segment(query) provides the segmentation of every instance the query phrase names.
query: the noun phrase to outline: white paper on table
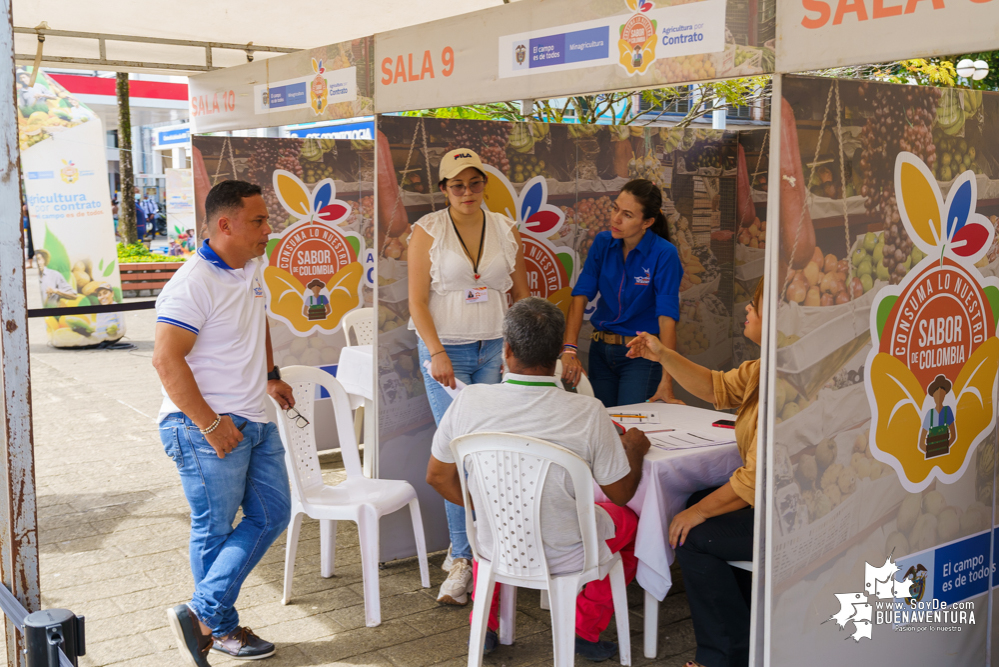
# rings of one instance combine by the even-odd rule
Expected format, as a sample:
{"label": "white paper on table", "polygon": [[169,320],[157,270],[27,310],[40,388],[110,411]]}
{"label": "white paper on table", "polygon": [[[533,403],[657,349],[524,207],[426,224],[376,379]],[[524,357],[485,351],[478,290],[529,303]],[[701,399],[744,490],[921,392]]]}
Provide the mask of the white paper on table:
{"label": "white paper on table", "polygon": [[648,436],[651,444],[657,448],[670,450],[695,448],[729,444],[736,442],[729,434],[722,433],[718,434],[702,432],[676,430],[668,433],[654,434]]}
{"label": "white paper on table", "polygon": [[612,412],[610,416],[615,421],[622,425],[660,424],[659,416],[651,412],[622,412],[616,413]]}
{"label": "white paper on table", "polygon": [[[457,397],[458,392],[465,388],[467,385],[455,377],[455,387],[454,389],[442,383],[440,383],[448,395],[453,399]],[[423,365],[429,375],[430,373],[431,363],[428,359]]]}

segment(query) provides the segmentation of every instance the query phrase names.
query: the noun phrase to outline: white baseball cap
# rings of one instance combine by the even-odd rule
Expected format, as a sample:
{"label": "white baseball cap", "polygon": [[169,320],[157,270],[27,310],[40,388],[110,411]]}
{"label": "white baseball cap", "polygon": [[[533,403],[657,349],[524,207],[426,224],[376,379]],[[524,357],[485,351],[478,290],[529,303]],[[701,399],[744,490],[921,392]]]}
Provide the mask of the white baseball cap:
{"label": "white baseball cap", "polygon": [[444,155],[441,160],[439,173],[440,175],[440,180],[444,180],[453,178],[467,168],[472,167],[484,174],[486,173],[482,163],[478,155],[472,150],[465,148],[459,148],[451,151]]}

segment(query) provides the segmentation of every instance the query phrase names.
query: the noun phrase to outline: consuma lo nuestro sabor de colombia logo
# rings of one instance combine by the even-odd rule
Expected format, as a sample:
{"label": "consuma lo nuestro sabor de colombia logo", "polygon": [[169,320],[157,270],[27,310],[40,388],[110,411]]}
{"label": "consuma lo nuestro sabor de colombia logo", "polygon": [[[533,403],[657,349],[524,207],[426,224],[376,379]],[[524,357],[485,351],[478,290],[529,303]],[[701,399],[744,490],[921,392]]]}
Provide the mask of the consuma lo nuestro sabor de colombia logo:
{"label": "consuma lo nuestro sabor de colombia logo", "polygon": [[978,185],[970,170],[955,178],[945,200],[931,171],[914,155],[903,151],[896,157],[895,188],[901,219],[912,242],[926,255],[897,286],[882,288],[871,308],[872,350],[865,365],[866,389],[873,416],[869,442],[873,456],[895,468],[903,486],[910,492],[921,492],[935,479],[952,484],[964,473],[975,449],[996,424],[995,407],[999,361],[999,340],[996,336],[996,317],[999,312],[999,279],[983,277],[974,265],[991,246],[995,232],[987,218],[975,212]]}
{"label": "consuma lo nuestro sabor de colombia logo", "polygon": [[273,174],[274,189],[283,208],[298,220],[289,226],[268,245],[269,264],[264,268],[264,279],[271,316],[287,324],[292,332],[299,336],[306,336],[315,331],[329,335],[338,330],[343,315],[361,305],[360,283],[364,270],[358,258],[363,256],[364,239],[355,233],[342,230],[337,226],[351,215],[350,203],[336,199],[335,183],[330,179],[323,179],[311,189],[292,173],[277,169]]}

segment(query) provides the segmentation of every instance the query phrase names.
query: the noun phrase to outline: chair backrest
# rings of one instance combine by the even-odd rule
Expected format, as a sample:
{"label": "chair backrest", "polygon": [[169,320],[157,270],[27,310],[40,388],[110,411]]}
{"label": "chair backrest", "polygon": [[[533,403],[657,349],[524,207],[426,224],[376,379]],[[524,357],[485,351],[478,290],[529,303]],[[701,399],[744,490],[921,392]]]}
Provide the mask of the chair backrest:
{"label": "chair backrest", "polygon": [[[493,539],[492,564],[497,573],[524,579],[545,580],[549,575],[541,531],[541,494],[551,465],[561,466],[568,474],[574,486],[577,514],[584,552],[583,571],[596,567],[599,561],[598,540],[596,526],[592,472],[585,461],[567,449],[540,439],[501,432],[483,432],[457,437],[449,444],[459,471],[465,470],[465,463],[471,459],[477,488],[482,497],[476,506],[477,527],[472,520],[472,512],[466,512],[466,526],[470,544],[478,560],[476,530],[491,530]],[[466,475],[459,474],[466,507],[470,506]]]}
{"label": "chair backrest", "polygon": [[[576,387],[576,392],[581,395],[592,397],[595,396],[592,386],[586,374],[584,373],[580,375],[580,380]],[[556,364],[555,376],[560,387],[564,387],[561,380],[562,372],[562,365],[559,359]]]}
{"label": "chair backrest", "polygon": [[293,489],[304,499],[306,490],[323,485],[315,438],[315,405],[318,385],[323,387],[330,395],[333,404],[338,436],[343,460],[348,477],[363,476],[349,401],[346,393],[334,376],[317,368],[305,366],[289,366],[280,369],[282,379],[292,387],[296,402],[295,409],[310,422],[306,427],[300,429],[272,399],[277,409],[277,421],[281,438],[286,448],[290,465],[289,473]]}
{"label": "chair backrest", "polygon": [[[370,345],[374,343],[375,321],[375,308],[358,308],[347,313],[342,319],[342,326],[346,340],[347,346]],[[355,340],[351,342],[351,332],[353,332]]]}

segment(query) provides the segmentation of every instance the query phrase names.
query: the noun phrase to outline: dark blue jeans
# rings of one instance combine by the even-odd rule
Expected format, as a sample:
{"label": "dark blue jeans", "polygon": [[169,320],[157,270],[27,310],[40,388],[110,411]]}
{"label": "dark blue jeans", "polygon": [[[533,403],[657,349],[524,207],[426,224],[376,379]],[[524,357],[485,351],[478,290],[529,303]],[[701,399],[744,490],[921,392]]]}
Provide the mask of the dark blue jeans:
{"label": "dark blue jeans", "polygon": [[[176,464],[191,511],[190,562],[196,590],[189,605],[200,620],[210,627],[215,637],[231,633],[240,623],[234,606],[243,582],[274,541],[287,527],[290,516],[290,492],[283,447],[275,424],[252,422],[235,415],[229,415],[243,435],[243,440],[221,460],[194,423],[180,412],[166,416],[160,425],[161,440],[167,454]],[[234,528],[233,523],[241,506],[244,518]]]}
{"label": "dark blue jeans", "polygon": [[[749,663],[750,616],[752,573],[729,566],[727,561],[752,561],[754,551],[754,507],[746,507],[741,509],[710,518],[690,531],[685,542],[677,547],[675,554],[681,569],[692,618],[697,645],[696,659],[700,664],[722,667],[743,667]],[[713,488],[693,493],[687,503],[688,509],[717,489]]]}
{"label": "dark blue jeans", "polygon": [[662,377],[662,364],[644,359],[631,359],[626,356],[628,348],[624,345],[614,345],[599,341],[593,341],[590,346],[589,355],[589,378],[595,395],[607,408],[644,402],[655,394]]}

